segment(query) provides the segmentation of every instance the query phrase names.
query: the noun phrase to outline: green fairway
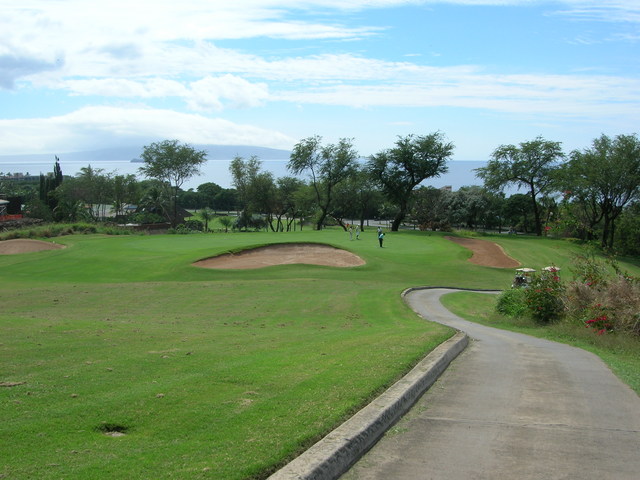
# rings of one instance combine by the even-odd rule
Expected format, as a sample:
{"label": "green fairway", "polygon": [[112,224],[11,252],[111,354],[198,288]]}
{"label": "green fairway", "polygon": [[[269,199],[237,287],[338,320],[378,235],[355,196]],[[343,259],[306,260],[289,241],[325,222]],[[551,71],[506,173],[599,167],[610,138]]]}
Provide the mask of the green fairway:
{"label": "green fairway", "polygon": [[[0,387],[0,478],[24,479],[189,478],[239,479],[263,477],[325,434],[406,372],[418,359],[454,333],[450,329],[421,320],[403,304],[399,294],[407,287],[424,285],[492,289],[509,288],[513,270],[479,267],[468,262],[471,252],[437,235],[420,232],[387,233],[384,248],[379,248],[374,229],[367,229],[357,242],[340,230],[270,233],[128,236],[76,235],[54,239],[66,249],[17,255],[0,255],[0,287],[3,297],[0,315],[0,381],[9,386]],[[317,242],[344,248],[362,256],[367,265],[349,268],[286,265],[254,270],[211,270],[190,265],[199,259],[248,247],[283,242]],[[543,239],[494,237],[512,256],[535,268],[551,263],[566,268],[576,247],[566,242]]]}

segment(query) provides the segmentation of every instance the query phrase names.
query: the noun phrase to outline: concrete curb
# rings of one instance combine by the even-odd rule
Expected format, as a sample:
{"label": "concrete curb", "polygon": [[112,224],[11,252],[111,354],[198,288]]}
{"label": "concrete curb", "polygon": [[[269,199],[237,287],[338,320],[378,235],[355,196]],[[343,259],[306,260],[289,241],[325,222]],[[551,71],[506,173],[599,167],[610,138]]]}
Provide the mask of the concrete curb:
{"label": "concrete curb", "polygon": [[270,476],[268,480],[335,480],[343,474],[378,441],[381,436],[409,410],[419,398],[437,379],[448,366],[468,344],[468,338],[466,334],[459,332],[432,351],[406,375],[368,405],[284,467]]}

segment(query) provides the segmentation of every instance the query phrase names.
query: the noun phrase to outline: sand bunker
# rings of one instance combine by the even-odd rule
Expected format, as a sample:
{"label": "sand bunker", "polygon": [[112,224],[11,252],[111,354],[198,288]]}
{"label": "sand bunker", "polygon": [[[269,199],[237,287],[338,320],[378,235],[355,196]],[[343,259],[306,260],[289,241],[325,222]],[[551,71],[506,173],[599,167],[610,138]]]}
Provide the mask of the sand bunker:
{"label": "sand bunker", "polygon": [[277,244],[243,251],[232,254],[226,254],[198,261],[193,265],[205,268],[222,269],[254,269],[277,265],[292,264],[308,264],[337,267],[351,267],[365,265],[364,260],[353,253],[326,245],[314,244]]}
{"label": "sand bunker", "polygon": [[13,239],[11,240],[0,241],[0,255],[18,254],[36,252],[46,250],[52,250],[66,248],[62,245],[38,240],[26,239]]}
{"label": "sand bunker", "polygon": [[484,240],[468,238],[446,236],[445,238],[458,244],[472,251],[473,254],[469,261],[477,265],[501,268],[514,268],[520,265],[518,261],[508,256],[498,244]]}

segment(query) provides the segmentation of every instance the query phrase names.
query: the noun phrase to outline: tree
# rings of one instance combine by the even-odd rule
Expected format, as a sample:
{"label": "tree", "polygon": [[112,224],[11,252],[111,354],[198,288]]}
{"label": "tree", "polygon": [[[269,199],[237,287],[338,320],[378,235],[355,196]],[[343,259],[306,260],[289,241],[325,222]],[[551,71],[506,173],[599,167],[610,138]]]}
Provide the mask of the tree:
{"label": "tree", "polygon": [[333,205],[333,194],[335,187],[349,177],[353,172],[358,155],[353,147],[351,139],[341,138],[338,143],[321,146],[321,136],[314,136],[302,140],[294,146],[287,167],[293,174],[298,175],[308,171],[311,184],[316,196],[317,206],[321,210],[316,222],[316,230],[322,229],[325,219],[331,212]]}
{"label": "tree", "polygon": [[516,230],[521,229],[524,233],[528,233],[531,225],[532,208],[530,200],[528,196],[523,194],[514,194],[506,199],[504,207],[504,218],[507,225],[509,225],[511,229]]}
{"label": "tree", "polygon": [[378,214],[379,206],[382,202],[382,195],[379,189],[371,182],[367,171],[362,165],[358,164],[354,169],[353,174],[340,184],[336,192],[336,212],[341,215],[336,219],[346,230],[346,226],[340,219],[357,219],[363,232],[365,228],[365,218],[372,218]]}
{"label": "tree", "polygon": [[284,231],[284,225],[282,221],[283,216],[287,219],[287,231],[289,231],[296,217],[296,193],[304,186],[304,182],[297,178],[289,176],[281,177],[276,180],[276,189],[274,213],[276,217],[276,231]]}
{"label": "tree", "polygon": [[139,168],[139,172],[148,178],[154,178],[167,183],[172,190],[173,215],[171,217],[171,223],[174,228],[177,222],[177,199],[180,188],[185,181],[195,175],[200,174],[200,166],[206,162],[207,151],[197,150],[187,144],[181,144],[176,140],[165,140],[144,147],[141,157],[144,162],[144,166]]}
{"label": "tree", "polygon": [[47,205],[52,212],[58,204],[58,197],[52,193],[63,183],[63,176],[58,157],[55,155],[55,162],[53,172],[46,175],[40,175],[39,194],[39,198],[42,204]]}
{"label": "tree", "polygon": [[540,136],[532,141],[520,143],[520,147],[513,145],[502,145],[495,150],[486,166],[475,170],[478,176],[484,180],[485,187],[495,191],[500,190],[509,185],[515,185],[519,188],[527,188],[534,216],[536,235],[542,235],[542,223],[539,205],[537,199],[539,195],[546,193],[553,184],[554,174],[558,167],[557,162],[564,157],[560,142],[553,142],[545,140]]}
{"label": "tree", "polygon": [[116,215],[124,215],[126,205],[138,205],[140,198],[140,186],[134,175],[130,174],[128,175],[116,175],[113,179],[113,205]]}
{"label": "tree", "polygon": [[261,167],[261,163],[257,156],[253,156],[246,160],[242,157],[236,156],[230,164],[229,169],[232,176],[232,182],[236,190],[242,212],[240,217],[249,218],[251,215],[251,186],[259,172]]}
{"label": "tree", "polygon": [[76,176],[68,179],[55,190],[56,202],[65,204],[58,208],[54,208],[54,217],[58,220],[67,219],[77,215],[75,211],[78,203],[86,212],[89,219],[96,221],[106,216],[106,207],[114,201],[114,181],[110,174],[105,174],[103,169],[96,169],[89,166],[82,167]]}
{"label": "tree", "polygon": [[374,182],[378,184],[386,198],[398,207],[398,211],[393,221],[391,231],[397,231],[408,212],[414,189],[425,179],[439,176],[447,171],[446,163],[452,154],[454,145],[445,141],[442,133],[436,132],[425,136],[419,136],[409,135],[405,137],[398,137],[395,148],[382,151],[370,157],[367,167]]}
{"label": "tree", "polygon": [[147,213],[148,214],[155,214],[165,219],[169,216],[168,211],[170,207],[170,199],[166,188],[162,188],[166,185],[158,180],[154,180],[142,182],[143,192],[141,196],[139,210]]}
{"label": "tree", "polygon": [[204,222],[204,231],[207,232],[209,231],[209,222],[215,218],[215,214],[214,211],[207,207],[206,207],[199,212],[200,217]]}
{"label": "tree", "polygon": [[233,225],[233,218],[228,216],[224,216],[217,219],[220,223],[225,229],[225,233],[227,233],[229,228]]}
{"label": "tree", "polygon": [[590,212],[592,227],[601,220],[603,221],[601,244],[603,248],[614,247],[615,221],[623,211],[625,206],[640,197],[640,141],[636,135],[619,135],[612,139],[604,134],[593,141],[592,147],[581,151],[573,151],[564,171],[564,186],[572,197],[585,206],[586,211]]}
{"label": "tree", "polygon": [[217,195],[223,190],[222,187],[212,182],[209,182],[201,184],[197,187],[197,192],[201,195],[204,206],[206,206],[213,209],[217,208],[215,200]]}
{"label": "tree", "polygon": [[441,189],[437,189],[431,186],[428,187],[422,186],[414,191],[415,199],[411,213],[412,220],[417,224],[419,229],[423,231],[429,229],[434,230],[449,230],[449,225],[450,201],[453,194],[449,191]]}

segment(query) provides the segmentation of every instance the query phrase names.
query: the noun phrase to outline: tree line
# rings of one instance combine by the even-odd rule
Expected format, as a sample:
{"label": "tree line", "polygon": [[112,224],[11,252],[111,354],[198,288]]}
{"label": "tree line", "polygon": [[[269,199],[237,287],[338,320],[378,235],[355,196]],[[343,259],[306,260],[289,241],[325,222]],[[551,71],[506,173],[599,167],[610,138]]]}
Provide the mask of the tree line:
{"label": "tree line", "polygon": [[[455,147],[441,132],[399,137],[393,146],[364,159],[360,158],[349,137],[326,145],[318,135],[303,139],[293,147],[287,166],[290,175],[278,178],[262,168],[261,159],[236,157],[230,164],[233,188],[224,188],[211,181],[186,191],[181,188],[185,181],[195,175],[206,160],[206,153],[176,140],[164,140],[144,147],[142,157],[144,163],[138,172],[146,179],[140,180],[134,175],[117,175],[87,166],[74,177],[62,177],[57,156],[54,173],[40,181],[39,192],[34,188],[29,197],[30,211],[43,218],[59,221],[102,220],[108,204],[119,217],[133,220],[169,220],[175,227],[178,207],[204,211],[206,219],[217,211],[237,211],[236,228],[268,228],[274,231],[288,231],[308,222],[317,230],[331,224],[346,227],[348,223],[358,222],[364,230],[366,219],[389,219],[394,232],[403,225],[423,229],[443,230],[461,228],[559,235],[597,241],[606,249],[617,248],[625,253],[640,254],[640,141],[636,135],[600,136],[589,147],[565,154],[560,143],[539,137],[516,145],[502,145],[496,148],[485,166],[475,171],[484,185],[466,186],[456,192],[424,186],[423,181],[446,173]],[[506,197],[504,190],[515,186],[520,193]],[[22,182],[13,188],[29,189]]]}

